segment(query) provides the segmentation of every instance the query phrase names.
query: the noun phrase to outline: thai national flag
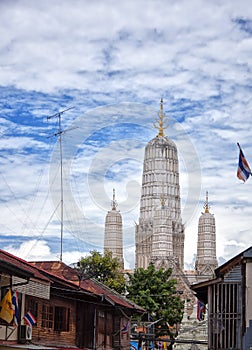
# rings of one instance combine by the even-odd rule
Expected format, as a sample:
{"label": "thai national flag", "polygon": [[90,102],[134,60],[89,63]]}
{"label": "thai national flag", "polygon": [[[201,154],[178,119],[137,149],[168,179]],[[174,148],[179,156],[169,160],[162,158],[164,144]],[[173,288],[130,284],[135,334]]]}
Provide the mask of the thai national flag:
{"label": "thai national flag", "polygon": [[18,303],[18,293],[19,292],[15,291],[12,296],[12,301],[13,317],[13,322],[15,327],[19,326],[18,325],[19,312]]}
{"label": "thai national flag", "polygon": [[251,174],[251,170],[244,155],[240,146],[238,142],[237,144],[240,150],[238,166],[237,173],[237,177],[241,180],[245,182]]}
{"label": "thai national flag", "polygon": [[37,322],[35,318],[29,310],[24,317],[24,319],[25,323],[29,326],[32,326]]}
{"label": "thai national flag", "polygon": [[204,320],[205,311],[205,307],[204,303],[199,300],[198,299],[197,306],[197,319],[200,321]]}
{"label": "thai national flag", "polygon": [[124,334],[128,333],[129,329],[129,321],[125,324],[124,324],[121,330],[122,334]]}

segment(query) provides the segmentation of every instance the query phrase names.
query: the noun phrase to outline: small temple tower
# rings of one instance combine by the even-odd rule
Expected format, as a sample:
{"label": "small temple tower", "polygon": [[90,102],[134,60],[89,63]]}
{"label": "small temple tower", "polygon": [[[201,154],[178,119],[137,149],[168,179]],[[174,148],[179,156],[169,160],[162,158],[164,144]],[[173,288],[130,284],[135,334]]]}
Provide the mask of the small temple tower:
{"label": "small temple tower", "polygon": [[216,231],[215,220],[214,215],[209,212],[210,207],[208,201],[208,192],[206,192],[206,200],[204,208],[205,212],[200,215],[198,226],[198,235],[197,252],[197,256],[195,266],[196,272],[198,276],[197,280],[200,282],[202,280],[206,280],[214,276],[214,271],[218,266],[216,254]]}
{"label": "small temple tower", "polygon": [[108,251],[112,252],[112,257],[116,258],[120,261],[122,269],[124,268],[123,253],[123,245],[122,222],[122,217],[120,213],[117,209],[117,203],[115,199],[115,189],[113,189],[113,199],[111,203],[112,209],[107,213],[105,221],[105,225],[104,246],[104,252]]}
{"label": "small temple tower", "polygon": [[[163,101],[161,98],[160,109],[154,127],[159,130],[157,136],[146,145],[144,158],[142,180],[142,187],[140,203],[140,209],[139,224],[136,225],[135,239],[136,243],[136,268],[142,268],[146,269],[151,262],[158,261],[166,261],[167,268],[170,260],[174,266],[174,261],[183,271],[184,265],[184,228],[181,217],[181,208],[179,178],[179,169],[177,148],[174,142],[167,138],[164,133],[166,119],[163,110]],[[163,202],[162,207],[160,204],[161,197]]]}

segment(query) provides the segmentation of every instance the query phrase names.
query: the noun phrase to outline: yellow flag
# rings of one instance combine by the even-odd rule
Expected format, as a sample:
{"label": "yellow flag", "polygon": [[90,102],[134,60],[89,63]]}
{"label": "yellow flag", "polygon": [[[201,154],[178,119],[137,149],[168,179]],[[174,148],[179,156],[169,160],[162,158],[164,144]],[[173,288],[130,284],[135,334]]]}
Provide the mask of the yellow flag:
{"label": "yellow flag", "polygon": [[11,323],[13,317],[12,300],[11,291],[10,288],[3,298],[1,302],[1,306],[0,317],[1,318],[7,322],[7,323]]}

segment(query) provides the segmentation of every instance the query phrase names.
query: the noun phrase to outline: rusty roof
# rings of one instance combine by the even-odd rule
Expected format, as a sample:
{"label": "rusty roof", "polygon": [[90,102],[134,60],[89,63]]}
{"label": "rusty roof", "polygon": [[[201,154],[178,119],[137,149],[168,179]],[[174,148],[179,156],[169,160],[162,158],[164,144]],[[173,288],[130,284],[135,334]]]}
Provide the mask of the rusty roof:
{"label": "rusty roof", "polygon": [[107,302],[116,306],[120,306],[140,312],[144,312],[145,310],[120,294],[101,283],[96,280],[92,278],[83,280],[76,269],[72,268],[64,263],[60,261],[41,261],[39,262],[32,262],[37,268],[42,269],[51,273],[61,279],[69,282],[77,286],[82,290],[93,294],[98,296],[102,296]]}
{"label": "rusty roof", "polygon": [[51,283],[49,282],[51,281],[36,268],[30,263],[9,253],[5,251],[0,249],[0,266],[1,270],[7,273],[18,276],[18,277],[27,278],[32,278],[42,280],[45,282]]}

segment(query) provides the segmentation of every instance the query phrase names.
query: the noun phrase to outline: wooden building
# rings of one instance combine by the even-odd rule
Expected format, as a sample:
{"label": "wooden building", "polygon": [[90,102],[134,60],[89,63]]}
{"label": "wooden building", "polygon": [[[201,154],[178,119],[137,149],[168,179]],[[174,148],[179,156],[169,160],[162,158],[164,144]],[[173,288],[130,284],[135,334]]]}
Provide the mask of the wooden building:
{"label": "wooden building", "polygon": [[[85,277],[78,274],[76,270],[68,266],[61,262],[52,262],[37,262],[33,264],[41,270],[46,271],[48,276],[54,283],[52,290],[52,296],[61,296],[64,292],[69,299],[69,292],[67,288],[59,289],[56,283],[68,283],[77,287],[77,294],[75,298],[77,311],[76,314],[76,344],[79,348],[92,349],[129,349],[130,339],[130,320],[131,316],[137,313],[143,313],[144,310],[124,297],[94,279],[85,279]],[[97,298],[94,300],[89,300],[88,297]]]}
{"label": "wooden building", "polygon": [[197,293],[197,297],[207,305],[208,313],[208,349],[231,349],[250,350],[252,347],[252,246],[214,270],[216,278],[211,280],[192,285],[192,289]]}
{"label": "wooden building", "polygon": [[[5,297],[10,289],[12,295],[17,291],[18,301],[18,327],[14,323],[14,318],[11,322],[7,319],[0,318],[0,349],[31,349],[35,348],[52,349],[67,349],[72,348],[79,349],[129,349],[130,339],[129,329],[131,316],[136,313],[142,313],[144,310],[103,285],[93,280],[82,280],[75,270],[60,262],[46,262],[30,263],[16,257],[0,249],[0,281],[1,301]],[[28,312],[32,314],[36,321],[34,325],[26,325],[24,317]]]}

